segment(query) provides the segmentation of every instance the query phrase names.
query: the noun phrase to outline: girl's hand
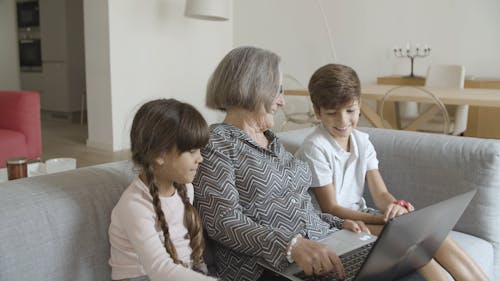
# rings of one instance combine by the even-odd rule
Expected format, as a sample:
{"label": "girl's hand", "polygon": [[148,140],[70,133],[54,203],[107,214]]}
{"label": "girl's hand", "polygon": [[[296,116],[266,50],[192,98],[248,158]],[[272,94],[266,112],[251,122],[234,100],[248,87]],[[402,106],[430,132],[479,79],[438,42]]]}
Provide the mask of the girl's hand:
{"label": "girl's hand", "polygon": [[414,208],[412,204],[408,202],[406,202],[407,204],[407,208],[398,204],[395,202],[389,205],[384,213],[385,213],[385,219],[384,219],[386,222],[391,219],[398,216],[405,214],[414,210]]}
{"label": "girl's hand", "polygon": [[355,220],[357,221],[347,219],[343,221],[342,227],[343,229],[347,229],[357,233],[361,232],[365,232],[366,233],[371,234],[370,231],[363,221]]}

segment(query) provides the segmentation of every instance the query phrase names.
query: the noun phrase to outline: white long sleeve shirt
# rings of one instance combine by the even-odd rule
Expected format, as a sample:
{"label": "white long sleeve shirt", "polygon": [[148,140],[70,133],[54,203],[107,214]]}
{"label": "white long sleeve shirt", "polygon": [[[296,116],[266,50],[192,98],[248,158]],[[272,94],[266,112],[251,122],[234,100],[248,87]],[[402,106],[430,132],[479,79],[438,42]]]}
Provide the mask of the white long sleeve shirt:
{"label": "white long sleeve shirt", "polygon": [[[109,262],[112,268],[112,280],[118,280],[146,275],[153,281],[178,280],[216,280],[175,263],[164,247],[164,236],[158,225],[156,214],[148,188],[137,176],[124,192],[111,214],[111,223],[109,229],[109,236],[111,248],[111,256]],[[160,197],[162,207],[169,229],[170,237],[180,260],[189,265],[192,263],[190,256],[192,251],[189,245],[190,240],[185,238],[188,232],[183,222],[184,218],[184,205],[180,196],[177,192],[173,195],[168,197]],[[186,184],[187,192],[191,204],[193,199],[193,188],[192,184]]]}

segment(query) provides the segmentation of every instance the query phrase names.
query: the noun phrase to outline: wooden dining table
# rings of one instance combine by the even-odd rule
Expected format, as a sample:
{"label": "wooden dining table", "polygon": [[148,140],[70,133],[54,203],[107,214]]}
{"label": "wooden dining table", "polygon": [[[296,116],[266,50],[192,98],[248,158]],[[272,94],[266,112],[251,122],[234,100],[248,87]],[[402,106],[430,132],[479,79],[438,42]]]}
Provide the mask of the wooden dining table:
{"label": "wooden dining table", "polygon": [[[500,89],[461,88],[463,89],[451,88],[442,88],[420,87],[432,93],[445,105],[464,105],[486,107],[495,107],[500,108]],[[368,100],[381,101],[387,92],[395,87],[394,85],[364,84],[362,86],[362,100]],[[407,87],[407,92],[403,88],[399,90],[395,94],[391,94],[389,101],[395,101],[402,102],[406,101],[425,102],[429,102],[429,97],[411,90],[411,87]],[[363,103],[361,109],[367,120],[376,127],[384,127],[384,124],[379,115],[379,114],[366,103]]]}
{"label": "wooden dining table", "polygon": [[[433,93],[444,105],[465,105],[485,107],[493,107],[500,108],[500,89],[466,88],[461,89],[451,88],[442,88],[420,87]],[[361,91],[362,104],[361,111],[365,118],[375,127],[382,128],[387,127],[387,123],[383,121],[375,109],[369,105],[367,101],[372,100],[378,102],[382,100],[387,92],[397,86],[391,85],[367,84],[362,84]],[[399,90],[395,93],[391,95],[388,101],[395,102],[415,101],[416,102],[429,102],[430,98],[411,90],[410,86],[408,91]],[[285,95],[291,95],[308,96],[309,94],[306,89],[285,90]]]}

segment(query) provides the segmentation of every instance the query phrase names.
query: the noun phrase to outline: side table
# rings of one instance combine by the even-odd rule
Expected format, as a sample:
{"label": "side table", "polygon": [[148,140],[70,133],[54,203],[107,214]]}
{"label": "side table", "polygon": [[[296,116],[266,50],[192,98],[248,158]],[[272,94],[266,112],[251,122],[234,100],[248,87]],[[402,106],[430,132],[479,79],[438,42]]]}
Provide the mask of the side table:
{"label": "side table", "polygon": [[[45,164],[41,162],[32,162],[34,163],[29,163],[27,168],[28,170],[28,177],[40,175],[45,174]],[[7,182],[8,180],[7,168],[0,168],[0,183],[3,182]]]}

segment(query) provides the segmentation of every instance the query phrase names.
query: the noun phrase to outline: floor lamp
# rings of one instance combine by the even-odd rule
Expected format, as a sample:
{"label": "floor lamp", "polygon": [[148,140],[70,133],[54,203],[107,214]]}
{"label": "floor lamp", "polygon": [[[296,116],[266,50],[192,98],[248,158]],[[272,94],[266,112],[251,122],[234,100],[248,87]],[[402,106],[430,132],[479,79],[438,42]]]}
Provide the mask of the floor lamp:
{"label": "floor lamp", "polygon": [[334,45],[333,40],[331,33],[330,27],[328,23],[328,19],[324,10],[321,0],[316,0],[317,4],[320,10],[325,27],[327,35],[329,41],[329,45],[332,58],[332,61],[335,62],[337,58],[336,57],[336,53]]}
{"label": "floor lamp", "polygon": [[[312,103],[308,102],[309,107],[307,111],[301,112],[288,112],[284,107],[280,108],[283,110],[285,116],[285,120],[282,124],[278,129],[279,131],[283,131],[286,124],[290,122],[298,124],[305,124],[316,125],[318,122],[316,118],[312,109]],[[328,40],[329,45],[329,49],[333,63],[336,61],[336,54],[330,28],[328,23],[328,19],[322,4],[322,0],[316,0],[316,3],[320,11]],[[292,75],[288,73],[284,73],[284,79],[294,81],[296,85],[300,85],[304,88],[300,82]],[[288,89],[287,85],[284,87]]]}

